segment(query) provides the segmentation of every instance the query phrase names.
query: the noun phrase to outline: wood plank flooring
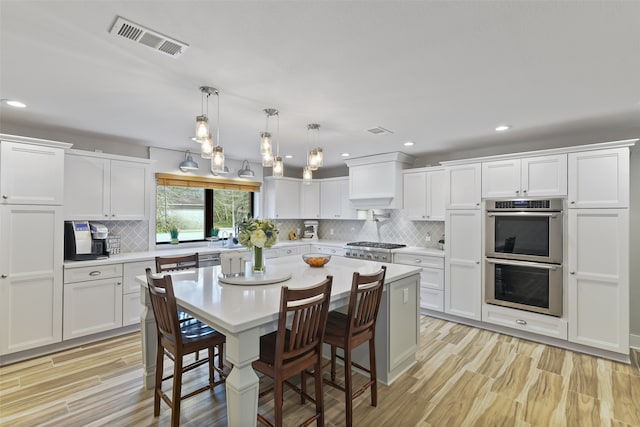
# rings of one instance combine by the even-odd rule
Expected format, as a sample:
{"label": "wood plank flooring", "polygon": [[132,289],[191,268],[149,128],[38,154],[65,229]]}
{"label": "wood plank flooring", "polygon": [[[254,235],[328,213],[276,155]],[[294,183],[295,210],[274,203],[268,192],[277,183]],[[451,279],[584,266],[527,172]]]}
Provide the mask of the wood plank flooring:
{"label": "wood plank flooring", "polygon": [[[368,391],[356,400],[354,406],[354,426],[581,426],[640,426],[640,372],[637,354],[633,355],[634,365],[627,365],[436,319],[424,317],[421,322],[421,344],[416,365],[389,387],[379,385],[379,399],[377,408],[371,408]],[[166,405],[162,404],[160,417],[153,418],[153,397],[151,392],[142,388],[141,371],[140,334],[136,333],[0,368],[0,426],[169,426],[170,412]],[[211,393],[204,393],[182,402],[181,426],[226,426],[225,389],[221,386]],[[325,385],[326,426],[344,426],[344,403],[340,392]],[[300,405],[297,397],[289,391],[285,397],[285,425],[293,425],[312,414],[312,405]],[[204,371],[186,374],[183,392],[195,388],[207,376]],[[272,394],[260,399],[259,411],[273,419]],[[356,389],[365,378],[357,375]]]}

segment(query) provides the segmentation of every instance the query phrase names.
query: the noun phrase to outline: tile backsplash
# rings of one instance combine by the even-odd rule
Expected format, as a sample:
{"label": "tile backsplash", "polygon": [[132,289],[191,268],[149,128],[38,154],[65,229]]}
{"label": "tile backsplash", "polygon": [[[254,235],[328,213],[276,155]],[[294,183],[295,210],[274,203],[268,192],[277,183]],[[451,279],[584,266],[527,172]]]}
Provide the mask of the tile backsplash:
{"label": "tile backsplash", "polygon": [[[403,210],[389,210],[390,218],[377,221],[367,220],[319,220],[319,238],[328,240],[351,241],[370,241],[405,244],[409,246],[437,248],[438,242],[444,235],[444,221],[414,221],[407,219]],[[281,241],[288,241],[288,232],[303,229],[303,220],[281,220],[277,222],[280,232],[279,236]],[[431,235],[431,241],[426,241],[427,234]]]}
{"label": "tile backsplash", "polygon": [[101,223],[109,229],[109,236],[120,236],[120,253],[147,251],[149,242],[149,221],[101,221]]}

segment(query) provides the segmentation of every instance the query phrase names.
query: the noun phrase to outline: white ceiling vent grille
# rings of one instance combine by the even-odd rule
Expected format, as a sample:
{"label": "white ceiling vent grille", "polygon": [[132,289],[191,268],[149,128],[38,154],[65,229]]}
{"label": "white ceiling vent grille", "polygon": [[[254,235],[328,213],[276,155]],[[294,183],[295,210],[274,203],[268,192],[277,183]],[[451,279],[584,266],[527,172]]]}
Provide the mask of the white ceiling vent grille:
{"label": "white ceiling vent grille", "polygon": [[185,43],[179,41],[147,28],[118,16],[110,31],[112,35],[125,38],[152,48],[165,54],[175,57],[182,55],[189,46]]}
{"label": "white ceiling vent grille", "polygon": [[373,128],[367,129],[368,133],[369,132],[376,135],[385,134],[390,134],[394,132],[380,126],[378,126]]}

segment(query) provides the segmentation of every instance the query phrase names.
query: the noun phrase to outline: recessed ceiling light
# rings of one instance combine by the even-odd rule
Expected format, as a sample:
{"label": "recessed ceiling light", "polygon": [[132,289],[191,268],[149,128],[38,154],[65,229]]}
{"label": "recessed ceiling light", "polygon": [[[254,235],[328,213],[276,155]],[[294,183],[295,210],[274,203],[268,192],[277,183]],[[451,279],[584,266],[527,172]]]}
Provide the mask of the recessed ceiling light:
{"label": "recessed ceiling light", "polygon": [[349,157],[350,155],[350,153],[341,153],[341,156],[344,157]]}
{"label": "recessed ceiling light", "polygon": [[501,132],[509,130],[512,127],[509,125],[500,125],[495,128],[495,131]]}
{"label": "recessed ceiling light", "polygon": [[284,157],[287,159],[291,159],[295,156],[291,155],[285,155]]}
{"label": "recessed ceiling light", "polygon": [[407,147],[415,145],[414,144],[414,142],[410,141],[408,141],[404,143],[404,146],[408,146]]}
{"label": "recessed ceiling light", "polygon": [[5,103],[10,106],[17,108],[26,108],[26,104],[23,103],[19,101],[10,99],[2,99],[1,101]]}

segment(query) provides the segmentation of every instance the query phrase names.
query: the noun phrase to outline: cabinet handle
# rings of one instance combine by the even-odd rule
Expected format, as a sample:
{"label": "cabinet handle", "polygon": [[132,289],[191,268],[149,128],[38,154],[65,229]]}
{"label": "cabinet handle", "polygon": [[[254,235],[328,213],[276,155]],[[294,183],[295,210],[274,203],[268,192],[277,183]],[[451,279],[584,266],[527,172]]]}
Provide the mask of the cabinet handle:
{"label": "cabinet handle", "polygon": [[419,259],[415,259],[414,263],[415,262],[416,263],[420,263],[423,261]]}
{"label": "cabinet handle", "polygon": [[291,254],[292,252],[293,251],[289,249],[288,251],[287,249],[287,254]]}
{"label": "cabinet handle", "polygon": [[110,216],[114,217],[117,215],[113,214]]}
{"label": "cabinet handle", "polygon": [[479,266],[480,262],[481,261],[476,261],[476,265],[477,263]]}
{"label": "cabinet handle", "polygon": [[8,199],[9,197],[5,194],[3,194],[2,197],[4,200]]}
{"label": "cabinet handle", "polygon": [[104,217],[107,218],[108,218],[109,215],[108,214],[104,214]]}
{"label": "cabinet handle", "polygon": [[0,278],[4,278],[3,279],[8,277],[9,276],[5,274],[1,274],[3,275],[0,275]]}
{"label": "cabinet handle", "polygon": [[118,285],[116,286],[119,286],[123,283],[120,282],[115,283]]}
{"label": "cabinet handle", "polygon": [[88,274],[91,276],[97,276],[101,275],[101,272],[99,271],[93,271]]}
{"label": "cabinet handle", "polygon": [[527,322],[526,321],[521,319],[517,319],[516,321],[515,319],[515,323],[519,325],[527,325]]}
{"label": "cabinet handle", "polygon": [[336,250],[334,249],[330,251],[332,252],[330,253],[336,253]]}
{"label": "cabinet handle", "polygon": [[575,204],[575,201],[571,201],[570,204]]}
{"label": "cabinet handle", "polygon": [[480,203],[476,203],[476,206],[480,206]]}
{"label": "cabinet handle", "polygon": [[576,274],[575,271],[573,271],[569,273],[571,274],[569,275],[575,275]]}
{"label": "cabinet handle", "polygon": [[524,191],[523,189],[523,193],[527,193],[527,192],[526,188]]}
{"label": "cabinet handle", "polygon": [[516,190],[515,193],[518,194],[521,192],[518,190]]}

